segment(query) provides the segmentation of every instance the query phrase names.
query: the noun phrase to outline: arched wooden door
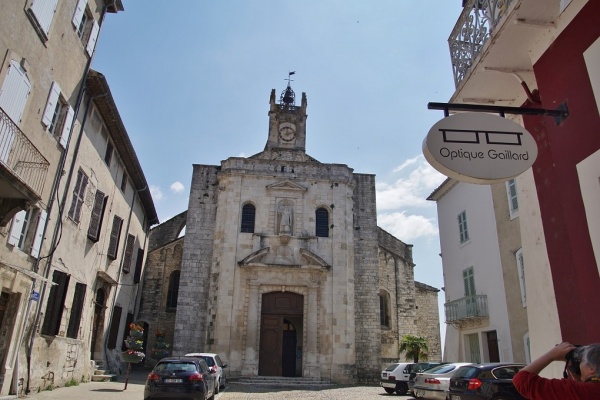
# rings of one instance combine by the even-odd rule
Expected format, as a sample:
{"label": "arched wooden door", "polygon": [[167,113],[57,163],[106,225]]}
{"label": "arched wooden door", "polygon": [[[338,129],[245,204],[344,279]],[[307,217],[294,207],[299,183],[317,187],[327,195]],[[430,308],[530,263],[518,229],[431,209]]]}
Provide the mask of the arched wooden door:
{"label": "arched wooden door", "polygon": [[294,316],[302,318],[303,314],[303,295],[287,292],[273,292],[263,294],[262,299],[259,362],[259,376],[295,376],[295,370],[290,367],[295,366],[296,358],[296,334],[295,329],[290,329],[290,323],[284,318]]}

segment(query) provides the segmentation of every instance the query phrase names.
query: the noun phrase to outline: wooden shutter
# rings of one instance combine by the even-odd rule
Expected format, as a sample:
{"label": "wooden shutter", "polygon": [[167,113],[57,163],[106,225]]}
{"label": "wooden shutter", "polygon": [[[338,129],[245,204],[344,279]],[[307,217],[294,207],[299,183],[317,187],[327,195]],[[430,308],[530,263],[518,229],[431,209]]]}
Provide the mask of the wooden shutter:
{"label": "wooden shutter", "polygon": [[8,241],[8,243],[17,246],[20,240],[21,234],[26,218],[26,211],[19,211],[13,218],[13,222]]}
{"label": "wooden shutter", "polygon": [[64,119],[64,123],[59,142],[62,147],[65,148],[69,140],[72,126],[74,122],[74,109],[69,105]]}
{"label": "wooden shutter", "polygon": [[60,271],[55,270],[53,274],[53,281],[57,285],[52,285],[48,299],[45,314],[44,321],[42,327],[42,334],[49,335],[58,335],[64,306],[64,303],[68,287],[69,279],[69,275]]}
{"label": "wooden shutter", "polygon": [[99,239],[99,236],[103,219],[104,212],[107,202],[108,197],[101,191],[97,190],[95,195],[95,199],[94,204],[91,215],[90,222],[87,235],[89,239],[96,243]]}
{"label": "wooden shutter", "polygon": [[56,81],[52,82],[50,91],[44,111],[42,118],[42,122],[45,126],[49,126],[52,122],[54,113],[58,103],[61,91],[59,84]]}
{"label": "wooden shutter", "polygon": [[80,169],[78,172],[76,184],[74,188],[72,203],[68,215],[74,222],[79,222],[80,218],[81,209],[84,202],[85,196],[85,192],[88,182],[88,177]]}
{"label": "wooden shutter", "polygon": [[58,0],[35,0],[32,4],[30,9],[35,18],[45,34],[48,35]]}
{"label": "wooden shutter", "polygon": [[8,69],[6,77],[0,90],[0,106],[16,125],[20,123],[27,99],[31,89],[31,85],[25,71],[22,68],[16,61],[11,60]]}
{"label": "wooden shutter", "polygon": [[120,326],[120,322],[121,318],[122,308],[118,306],[114,306],[113,313],[111,321],[109,335],[107,345],[107,349],[115,349],[117,340],[118,331]]}
{"label": "wooden shutter", "polygon": [[30,254],[35,258],[38,258],[41,246],[45,227],[47,218],[47,212],[44,210],[40,210],[38,218],[38,222]]}
{"label": "wooden shutter", "polygon": [[133,283],[139,283],[141,279],[141,275],[143,263],[144,253],[144,249],[139,248],[137,254],[136,265],[134,274]]}
{"label": "wooden shutter", "polygon": [[76,6],[76,8],[73,17],[72,22],[76,30],[78,29],[84,14],[87,3],[88,0],[79,0]]}
{"label": "wooden shutter", "polygon": [[124,336],[122,341],[121,339],[121,349],[122,351],[127,350],[127,346],[125,344],[125,336],[128,336],[129,329],[129,325],[133,322],[133,314],[131,313],[127,313],[125,328],[125,331]]}
{"label": "wooden shutter", "polygon": [[85,296],[86,289],[86,285],[81,283],[76,283],[74,296],[73,299],[67,332],[67,337],[74,338],[76,339],[78,336]]}
{"label": "wooden shutter", "polygon": [[120,237],[122,222],[123,221],[119,216],[114,216],[112,229],[110,236],[108,252],[107,253],[108,257],[114,260],[117,256],[118,244]]}
{"label": "wooden shutter", "polygon": [[99,35],[99,27],[98,23],[94,20],[93,23],[86,49],[89,55],[92,56],[96,44],[98,33]]}
{"label": "wooden shutter", "polygon": [[129,273],[131,264],[132,258],[133,249],[135,241],[135,236],[131,234],[128,234],[127,239],[123,264],[123,272],[125,273]]}

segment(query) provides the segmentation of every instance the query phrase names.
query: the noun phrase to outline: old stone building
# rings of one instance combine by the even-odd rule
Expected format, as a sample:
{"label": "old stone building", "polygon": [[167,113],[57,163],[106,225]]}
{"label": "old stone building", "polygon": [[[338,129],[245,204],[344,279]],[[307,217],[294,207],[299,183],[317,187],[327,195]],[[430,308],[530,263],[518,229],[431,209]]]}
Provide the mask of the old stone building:
{"label": "old stone building", "polygon": [[[306,154],[307,100],[303,92],[299,107],[289,84],[277,103],[275,90],[271,91],[268,138],[264,151],[247,158],[231,157],[217,165],[194,165],[188,211],[152,230],[139,319],[148,324],[151,342],[153,332],[166,330],[175,355],[199,351],[217,352],[226,360],[230,376],[296,376],[320,378],[340,383],[377,382],[382,365],[398,358],[398,340],[405,334],[425,336],[431,345],[430,360],[441,359],[438,310],[424,318],[416,304],[437,304],[437,289],[414,283],[412,248],[378,227],[376,213],[375,175],[355,173],[348,165],[322,163]],[[185,237],[178,236],[185,227]]]}

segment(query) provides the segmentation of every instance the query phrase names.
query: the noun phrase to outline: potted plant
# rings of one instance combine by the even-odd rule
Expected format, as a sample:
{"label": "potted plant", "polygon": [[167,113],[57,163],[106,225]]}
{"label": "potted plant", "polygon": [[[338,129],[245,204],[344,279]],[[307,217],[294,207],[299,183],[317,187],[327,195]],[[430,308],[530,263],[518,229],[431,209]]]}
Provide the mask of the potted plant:
{"label": "potted plant", "polygon": [[143,326],[137,323],[130,323],[129,327],[130,329],[130,336],[135,337],[142,337],[143,335]]}

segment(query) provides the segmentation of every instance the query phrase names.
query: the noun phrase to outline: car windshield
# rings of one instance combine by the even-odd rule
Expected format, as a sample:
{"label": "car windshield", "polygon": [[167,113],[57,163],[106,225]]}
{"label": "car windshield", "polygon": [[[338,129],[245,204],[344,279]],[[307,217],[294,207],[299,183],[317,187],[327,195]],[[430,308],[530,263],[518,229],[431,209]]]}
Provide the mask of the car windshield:
{"label": "car windshield", "polygon": [[396,363],[394,364],[392,364],[388,366],[385,370],[386,371],[392,371],[400,364]]}
{"label": "car windshield", "polygon": [[160,363],[155,367],[154,372],[173,372],[180,371],[178,372],[191,371],[196,371],[195,364],[190,362],[163,362],[165,363]]}

